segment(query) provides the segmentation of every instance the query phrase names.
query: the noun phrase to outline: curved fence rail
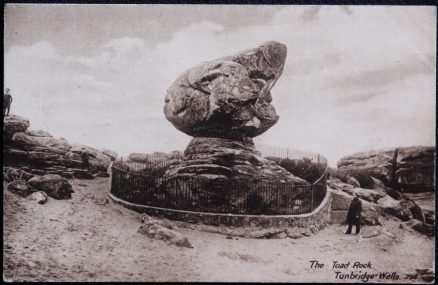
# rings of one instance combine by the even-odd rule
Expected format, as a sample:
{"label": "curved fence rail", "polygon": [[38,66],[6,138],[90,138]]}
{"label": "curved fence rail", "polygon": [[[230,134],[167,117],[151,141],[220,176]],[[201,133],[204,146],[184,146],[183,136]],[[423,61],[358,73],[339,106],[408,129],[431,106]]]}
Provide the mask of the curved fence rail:
{"label": "curved fence rail", "polygon": [[293,151],[286,149],[277,148],[270,152],[265,149],[259,149],[263,156],[273,160],[294,174],[305,179],[312,184],[306,185],[296,185],[271,181],[237,180],[230,180],[223,182],[214,181],[196,177],[186,177],[170,178],[163,174],[173,158],[151,156],[151,159],[143,163],[138,163],[119,161],[112,166],[112,178],[111,193],[117,197],[129,202],[150,206],[181,210],[200,212],[242,214],[284,215],[309,213],[319,206],[326,194],[327,160],[319,155]]}

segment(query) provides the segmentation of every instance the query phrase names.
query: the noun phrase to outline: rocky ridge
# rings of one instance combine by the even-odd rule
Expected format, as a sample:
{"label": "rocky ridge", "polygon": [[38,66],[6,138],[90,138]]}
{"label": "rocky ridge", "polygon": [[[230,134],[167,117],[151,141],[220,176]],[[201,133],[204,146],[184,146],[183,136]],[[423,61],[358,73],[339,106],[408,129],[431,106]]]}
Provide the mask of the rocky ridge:
{"label": "rocky ridge", "polygon": [[92,179],[96,177],[109,177],[108,170],[113,160],[117,158],[117,153],[104,149],[100,151],[87,146],[75,144],[71,145],[63,138],[55,138],[47,132],[36,130],[27,130],[30,126],[29,120],[16,115],[11,115],[4,118],[3,135],[4,144],[3,157],[4,171],[6,173],[8,168],[16,168],[27,173],[35,175],[57,174],[65,178],[71,178]]}
{"label": "rocky ridge", "polygon": [[386,186],[394,188],[403,192],[433,192],[435,187],[434,185],[435,171],[435,147],[416,146],[410,147],[402,147],[358,153],[341,158],[337,164],[339,170],[347,172],[360,171],[370,176],[381,180]]}

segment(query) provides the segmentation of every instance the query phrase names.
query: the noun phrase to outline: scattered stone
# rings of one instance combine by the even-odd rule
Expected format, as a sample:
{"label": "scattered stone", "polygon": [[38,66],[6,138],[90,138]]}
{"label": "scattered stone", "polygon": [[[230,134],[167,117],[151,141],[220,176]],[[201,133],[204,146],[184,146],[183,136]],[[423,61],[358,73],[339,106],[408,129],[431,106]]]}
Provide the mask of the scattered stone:
{"label": "scattered stone", "polygon": [[71,199],[71,193],[73,193],[73,189],[70,183],[66,179],[61,177],[62,176],[51,174],[46,175],[34,177],[28,181],[30,186],[31,185],[34,189],[45,192],[49,196],[56,199]]}
{"label": "scattered stone", "polygon": [[30,201],[31,200],[37,201],[38,204],[45,204],[48,198],[45,192],[39,191],[32,193],[29,197]]}

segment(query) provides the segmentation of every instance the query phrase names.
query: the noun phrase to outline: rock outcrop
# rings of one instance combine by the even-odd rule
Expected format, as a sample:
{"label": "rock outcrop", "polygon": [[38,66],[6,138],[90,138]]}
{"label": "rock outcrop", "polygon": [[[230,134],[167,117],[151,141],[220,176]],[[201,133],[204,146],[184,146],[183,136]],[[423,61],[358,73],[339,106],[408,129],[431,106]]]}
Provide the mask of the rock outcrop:
{"label": "rock outcrop", "polygon": [[376,151],[372,151],[363,153],[359,153],[347,156],[338,161],[337,165],[340,170],[361,170],[366,172],[370,175],[382,181],[386,184],[390,184],[393,180],[392,176],[393,170],[393,162],[395,159],[395,149],[386,149],[388,150]]}
{"label": "rock outcrop", "polygon": [[[346,219],[347,212],[351,202],[353,193],[357,194],[362,201],[362,223],[366,225],[380,225],[385,219],[399,220],[401,228],[410,229],[417,231],[428,236],[433,235],[433,229],[435,224],[434,211],[429,209],[425,206],[420,206],[412,199],[407,196],[430,196],[427,192],[420,194],[404,194],[392,188],[377,183],[375,189],[369,189],[359,188],[354,185],[342,182],[339,178],[331,176],[327,183],[332,196],[330,215],[330,222],[336,224],[344,224]],[[419,199],[418,204],[423,200]]]}
{"label": "rock outcrop", "polygon": [[345,171],[361,171],[369,175],[382,181],[386,186],[395,188],[404,192],[419,192],[434,191],[435,161],[435,147],[413,146],[415,147],[402,147],[393,149],[377,150],[364,153],[359,153],[344,157],[338,163],[338,169]]}
{"label": "rock outcrop", "polygon": [[84,178],[91,179],[98,176],[108,176],[107,170],[117,153],[105,151],[107,154],[90,147],[79,145],[71,145],[64,139],[58,139],[46,132],[42,131],[28,130],[30,125],[28,120],[15,115],[4,117],[3,138],[4,136],[3,165],[9,167],[18,169],[32,175],[58,174],[66,178]]}
{"label": "rock outcrop", "polygon": [[247,137],[254,137],[261,134],[274,125],[278,120],[274,107],[270,104],[272,100],[270,90],[281,75],[286,57],[287,49],[285,45],[277,42],[267,42],[259,47],[198,65],[182,73],[168,90],[165,100],[164,112],[167,119],[179,130],[191,136],[198,137],[209,137],[241,139]]}
{"label": "rock outcrop", "polygon": [[435,147],[410,147],[408,148],[399,148],[395,167],[395,178],[397,183],[402,191],[409,192],[434,191],[435,161]]}

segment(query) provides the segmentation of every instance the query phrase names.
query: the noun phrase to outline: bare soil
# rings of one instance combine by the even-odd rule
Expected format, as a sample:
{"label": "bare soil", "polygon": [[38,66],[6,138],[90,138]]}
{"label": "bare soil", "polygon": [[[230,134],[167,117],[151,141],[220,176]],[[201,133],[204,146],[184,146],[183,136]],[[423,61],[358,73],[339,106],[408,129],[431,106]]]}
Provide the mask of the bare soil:
{"label": "bare soil", "polygon": [[[70,180],[75,192],[71,200],[55,200],[50,198],[46,204],[41,205],[4,190],[3,196],[4,224],[3,279],[11,281],[227,281],[304,282],[363,282],[359,280],[335,279],[335,272],[349,273],[354,270],[371,273],[386,272],[397,272],[399,280],[373,280],[379,282],[413,283],[405,278],[406,273],[414,273],[417,268],[434,268],[435,240],[412,231],[402,230],[397,221],[386,219],[383,227],[364,227],[360,236],[343,234],[346,228],[332,225],[314,235],[297,239],[263,239],[229,238],[222,234],[201,231],[202,226],[180,227],[180,231],[188,238],[193,248],[178,247],[159,240],[150,239],[136,232],[140,225],[139,214],[107,200],[107,193],[110,188],[110,181],[106,177],[93,180]],[[333,261],[350,262],[350,268],[342,270],[332,270]],[[356,260],[362,263],[371,262],[371,269],[350,269]],[[325,264],[324,268],[318,269],[309,268],[311,259]]]}

